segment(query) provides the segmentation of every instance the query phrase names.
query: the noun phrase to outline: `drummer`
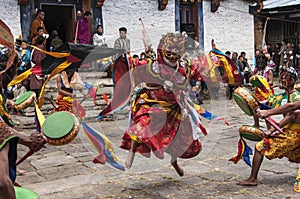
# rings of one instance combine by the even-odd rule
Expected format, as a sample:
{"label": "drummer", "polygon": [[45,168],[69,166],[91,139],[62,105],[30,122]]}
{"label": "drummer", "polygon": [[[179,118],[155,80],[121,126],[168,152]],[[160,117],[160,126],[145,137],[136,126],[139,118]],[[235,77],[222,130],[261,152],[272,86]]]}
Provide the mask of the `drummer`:
{"label": "drummer", "polygon": [[[300,100],[298,100],[300,95],[292,89],[293,93],[289,95],[287,99],[283,97],[279,100],[274,100],[274,104],[276,102],[280,104],[278,106],[274,105],[275,108],[268,110],[263,111],[258,109],[256,114],[261,118],[265,118],[272,115],[279,114],[283,114],[287,116],[278,124],[282,127],[285,126],[285,135],[283,135],[284,139],[278,135],[272,134],[275,130],[272,128],[265,132],[264,133],[266,138],[256,144],[251,173],[249,178],[245,180],[239,182],[236,184],[243,186],[257,186],[257,179],[258,171],[265,155],[268,159],[287,157],[290,162],[300,162],[300,153],[299,149],[300,145],[298,138],[298,134],[300,127],[300,116],[298,113],[288,114],[300,108]],[[294,68],[291,67],[283,69],[283,70],[280,76],[280,79],[282,86],[287,88],[293,85],[293,87],[297,78],[297,73]],[[298,101],[293,103],[287,103],[293,101],[291,100]]]}
{"label": "drummer", "polygon": [[[261,102],[272,108],[279,108],[277,107],[287,104],[285,103],[295,102],[299,100],[300,100],[300,92],[298,91],[294,88],[295,84],[298,79],[298,75],[296,70],[292,67],[282,67],[281,70],[279,79],[280,85],[279,87],[285,91],[278,94],[275,94],[269,97],[268,100],[263,101]],[[259,121],[256,115],[254,115],[255,126],[259,128]]]}
{"label": "drummer", "polygon": [[42,135],[37,133],[32,133],[29,137],[17,131],[10,127],[6,123],[2,122],[0,124],[0,198],[10,199],[15,197],[14,187],[13,185],[15,181],[16,177],[16,169],[17,147],[17,143],[24,145],[31,149],[35,151],[39,150],[43,144]]}

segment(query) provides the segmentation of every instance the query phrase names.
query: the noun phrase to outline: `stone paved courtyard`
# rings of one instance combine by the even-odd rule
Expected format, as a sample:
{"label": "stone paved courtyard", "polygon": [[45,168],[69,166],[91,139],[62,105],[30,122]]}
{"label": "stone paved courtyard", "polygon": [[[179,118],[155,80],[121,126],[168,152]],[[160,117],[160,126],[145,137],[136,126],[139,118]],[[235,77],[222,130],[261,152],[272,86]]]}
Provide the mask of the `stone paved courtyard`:
{"label": "stone paved courtyard", "polygon": [[[270,161],[265,159],[261,167],[257,187],[237,187],[236,182],[249,176],[250,168],[242,161],[235,165],[227,160],[237,154],[238,128],[244,124],[252,124],[252,118],[245,115],[234,101],[220,100],[218,101],[205,102],[205,107],[212,112],[225,117],[231,122],[230,126],[226,126],[222,121],[213,122],[203,121],[209,132],[207,137],[200,135],[203,146],[202,152],[196,157],[192,159],[178,159],[186,175],[179,177],[169,163],[170,158],[167,154],[163,160],[158,159],[153,156],[149,159],[137,154],[132,168],[123,172],[115,169],[109,165],[93,164],[92,160],[96,153],[83,134],[81,129],[79,135],[72,143],[58,147],[49,145],[26,160],[18,167],[26,171],[25,175],[17,177],[17,182],[23,186],[36,191],[42,199],[90,199],[111,198],[115,199],[140,198],[158,199],[163,198],[182,199],[191,198],[231,198],[235,199],[256,198],[300,198],[299,194],[292,191],[293,185],[299,165],[290,163],[285,159],[278,159]],[[99,123],[95,121],[88,122],[92,127],[106,134],[114,144],[116,154],[120,159],[120,163],[124,164],[127,152],[118,147],[128,120],[103,121]],[[23,155],[27,149],[20,146],[19,156]],[[255,143],[248,141],[248,145],[253,148]],[[96,111],[88,111],[88,113],[96,115]]]}

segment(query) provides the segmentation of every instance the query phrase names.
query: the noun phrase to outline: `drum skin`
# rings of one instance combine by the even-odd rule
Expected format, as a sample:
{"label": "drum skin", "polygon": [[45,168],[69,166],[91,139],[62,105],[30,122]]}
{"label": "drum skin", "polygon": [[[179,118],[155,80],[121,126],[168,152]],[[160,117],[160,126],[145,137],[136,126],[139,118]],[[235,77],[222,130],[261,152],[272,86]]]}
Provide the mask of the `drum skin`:
{"label": "drum skin", "polygon": [[251,92],[251,91],[244,87],[237,87],[239,88],[235,89],[233,97],[234,97],[234,99],[239,106],[247,115],[252,116],[255,109],[255,108],[259,106],[258,102],[256,98]]}
{"label": "drum skin", "polygon": [[20,187],[15,186],[14,188],[16,197],[16,199],[37,199],[39,198],[37,193],[31,190],[26,188]]}
{"label": "drum skin", "polygon": [[77,136],[79,129],[79,122],[75,115],[69,112],[61,111],[63,112],[56,112],[49,116],[45,121],[42,127],[42,131],[47,140],[48,144],[57,146],[64,145],[69,143]]}
{"label": "drum skin", "polygon": [[16,109],[19,110],[23,110],[32,104],[34,100],[36,97],[36,96],[35,92],[31,91],[28,91],[22,94],[22,95],[18,97],[14,104]]}
{"label": "drum skin", "polygon": [[259,141],[263,139],[264,135],[263,136],[263,131],[262,131],[259,129],[253,126],[245,125],[244,125],[239,128],[239,132],[240,136],[246,139],[253,141]]}

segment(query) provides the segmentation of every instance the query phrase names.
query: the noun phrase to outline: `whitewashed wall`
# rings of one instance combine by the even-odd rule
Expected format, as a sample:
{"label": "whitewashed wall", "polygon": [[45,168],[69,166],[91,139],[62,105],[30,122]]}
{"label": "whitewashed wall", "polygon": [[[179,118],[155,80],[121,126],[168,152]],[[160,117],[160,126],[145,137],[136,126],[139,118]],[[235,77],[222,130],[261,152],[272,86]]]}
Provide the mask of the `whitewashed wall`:
{"label": "whitewashed wall", "polygon": [[[112,47],[115,39],[119,37],[118,28],[124,26],[128,28],[128,37],[131,41],[131,49],[132,53],[139,53],[144,50],[144,46],[142,40],[141,28],[140,17],[143,19],[146,29],[155,49],[156,49],[162,34],[175,31],[175,1],[170,0],[166,9],[162,11],[158,10],[158,4],[157,0],[134,0],[128,1],[110,0],[105,2],[102,8],[103,20],[105,32],[108,41],[108,45]],[[210,0],[203,0],[204,27],[204,49],[207,53],[211,48],[211,39],[214,39],[217,46],[220,50],[225,51],[229,50],[238,52],[245,51],[250,62],[253,58],[254,50],[254,27],[253,16],[248,13],[249,1],[241,0],[230,0],[222,1],[218,11],[214,13],[210,12]],[[20,7],[16,0],[0,0],[0,17],[10,28],[15,38],[21,33],[20,16]]]}
{"label": "whitewashed wall", "polygon": [[210,0],[203,1],[204,23],[204,47],[205,51],[209,51],[211,48],[211,39],[214,39],[217,47],[224,52],[228,50],[232,52],[235,51],[239,53],[245,51],[250,63],[252,63],[254,52],[254,25],[253,16],[248,13],[248,8],[251,3],[247,1],[235,0],[231,0],[221,1],[221,5],[215,13],[210,12]]}
{"label": "whitewashed wall", "polygon": [[134,0],[128,1],[110,0],[105,2],[102,8],[103,21],[105,34],[107,38],[109,47],[113,47],[114,41],[119,37],[119,33],[118,29],[123,26],[128,29],[127,35],[131,42],[131,52],[134,53],[138,53],[138,54],[144,50],[144,46],[142,40],[142,33],[141,24],[138,18],[142,18],[145,25],[146,30],[155,50],[157,48],[159,40],[162,34],[175,31],[175,1],[169,1],[169,2],[165,10],[162,11],[158,10],[158,0]]}
{"label": "whitewashed wall", "polygon": [[19,35],[21,35],[20,13],[20,7],[17,2],[17,0],[0,0],[0,19],[3,21],[8,25],[12,32],[15,38]]}

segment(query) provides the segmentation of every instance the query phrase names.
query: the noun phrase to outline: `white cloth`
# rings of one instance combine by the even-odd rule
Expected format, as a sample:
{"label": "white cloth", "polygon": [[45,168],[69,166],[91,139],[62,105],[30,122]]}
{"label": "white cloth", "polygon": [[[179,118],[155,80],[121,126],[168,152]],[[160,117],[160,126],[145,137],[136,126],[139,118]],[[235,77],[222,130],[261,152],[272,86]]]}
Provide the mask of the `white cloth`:
{"label": "white cloth", "polygon": [[25,87],[23,85],[22,87],[18,89],[19,88],[15,87],[13,88],[14,100],[17,100],[18,98],[19,97],[24,93],[27,91]]}
{"label": "white cloth", "polygon": [[106,43],[106,39],[104,35],[105,34],[100,35],[96,33],[93,35],[93,45],[98,46],[104,46],[108,45]]}

